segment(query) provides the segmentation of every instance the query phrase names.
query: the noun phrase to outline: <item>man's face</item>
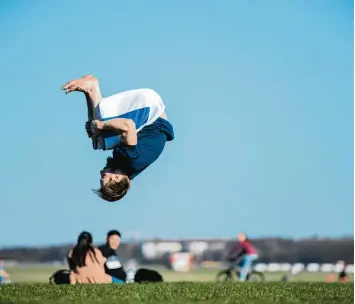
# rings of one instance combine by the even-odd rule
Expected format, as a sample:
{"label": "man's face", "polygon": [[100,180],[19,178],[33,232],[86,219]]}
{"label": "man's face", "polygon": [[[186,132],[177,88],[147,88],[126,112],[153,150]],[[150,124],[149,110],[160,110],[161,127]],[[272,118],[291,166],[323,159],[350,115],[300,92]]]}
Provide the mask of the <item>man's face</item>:
{"label": "man's face", "polygon": [[119,247],[120,243],[120,237],[117,235],[111,235],[111,236],[107,238],[107,242],[110,248],[111,248],[115,250]]}
{"label": "man's face", "polygon": [[246,235],[243,233],[239,233],[241,234],[238,234],[237,238],[239,242],[244,242],[246,239]]}
{"label": "man's face", "polygon": [[117,170],[110,169],[108,168],[104,168],[104,169],[100,171],[101,177],[100,182],[101,186],[105,186],[107,184],[112,182],[116,182],[116,183],[120,181],[127,176],[123,175],[121,171],[117,169]]}

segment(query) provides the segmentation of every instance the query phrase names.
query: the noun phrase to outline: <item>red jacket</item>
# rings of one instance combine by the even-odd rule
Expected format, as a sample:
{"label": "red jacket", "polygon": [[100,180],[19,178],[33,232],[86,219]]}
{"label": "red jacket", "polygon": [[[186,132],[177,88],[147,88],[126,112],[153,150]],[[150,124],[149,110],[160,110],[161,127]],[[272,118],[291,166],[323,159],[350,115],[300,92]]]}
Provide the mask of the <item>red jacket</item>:
{"label": "red jacket", "polygon": [[250,241],[243,241],[245,242],[240,242],[231,250],[230,255],[231,256],[235,257],[239,257],[244,255],[248,255],[257,254],[257,252],[256,248],[252,245]]}

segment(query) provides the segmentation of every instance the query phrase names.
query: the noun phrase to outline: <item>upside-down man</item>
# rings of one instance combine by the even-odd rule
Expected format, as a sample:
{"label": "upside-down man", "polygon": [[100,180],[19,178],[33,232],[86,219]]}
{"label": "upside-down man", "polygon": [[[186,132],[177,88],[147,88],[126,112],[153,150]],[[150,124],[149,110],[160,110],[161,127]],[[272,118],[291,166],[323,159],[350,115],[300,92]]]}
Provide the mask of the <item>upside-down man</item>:
{"label": "upside-down man", "polygon": [[168,122],[165,110],[165,106],[160,96],[154,91],[150,89],[141,89],[126,91],[104,98],[101,94],[98,79],[90,74],[81,78],[73,80],[65,84],[62,88],[67,94],[74,91],[83,92],[86,98],[88,109],[88,121],[85,128],[92,141],[94,150],[113,150],[112,156],[107,159],[106,166],[101,170],[100,189],[94,191],[104,200],[112,202],[122,199],[131,186],[131,181],[151,164],[156,161],[164,149],[166,142],[174,140],[174,131],[172,125]]}

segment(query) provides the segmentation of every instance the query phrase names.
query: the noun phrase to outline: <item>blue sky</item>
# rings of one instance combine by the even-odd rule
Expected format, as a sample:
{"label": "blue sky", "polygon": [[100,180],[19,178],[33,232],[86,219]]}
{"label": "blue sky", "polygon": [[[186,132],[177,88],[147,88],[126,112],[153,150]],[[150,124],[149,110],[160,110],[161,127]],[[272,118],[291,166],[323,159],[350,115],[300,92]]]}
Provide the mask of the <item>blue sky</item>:
{"label": "blue sky", "polygon": [[[0,1],[0,75],[2,100],[0,182],[1,225],[0,246],[53,244],[74,241],[81,230],[88,229],[101,241],[108,229],[118,228],[126,238],[136,231],[142,237],[233,237],[240,231],[245,231],[253,237],[266,236],[302,237],[313,235],[336,236],[353,233],[353,1],[314,0],[286,1],[279,0],[261,1],[142,1]],[[167,106],[167,113],[175,128],[176,140],[168,144],[160,159],[134,180],[132,190],[123,201],[113,204],[104,203],[90,191],[98,185],[99,173],[109,152],[93,151],[84,131],[86,113],[84,97],[79,93],[66,96],[60,89],[64,82],[91,73],[99,77],[104,96],[135,88],[150,87],[159,92]]]}

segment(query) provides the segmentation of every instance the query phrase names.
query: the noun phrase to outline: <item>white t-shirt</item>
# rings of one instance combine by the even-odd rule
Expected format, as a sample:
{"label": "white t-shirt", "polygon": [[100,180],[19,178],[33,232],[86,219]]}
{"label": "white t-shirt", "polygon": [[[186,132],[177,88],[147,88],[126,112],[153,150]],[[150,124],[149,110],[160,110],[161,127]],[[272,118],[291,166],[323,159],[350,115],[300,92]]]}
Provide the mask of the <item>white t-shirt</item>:
{"label": "white t-shirt", "polygon": [[[98,104],[95,115],[98,120],[104,121],[117,118],[131,118],[135,123],[137,131],[138,133],[144,127],[153,123],[165,112],[165,106],[160,96],[152,89],[136,89],[122,92],[105,98]],[[120,143],[120,137],[117,133],[111,132],[105,132],[105,134],[93,140],[93,148],[95,149],[110,150]]]}

